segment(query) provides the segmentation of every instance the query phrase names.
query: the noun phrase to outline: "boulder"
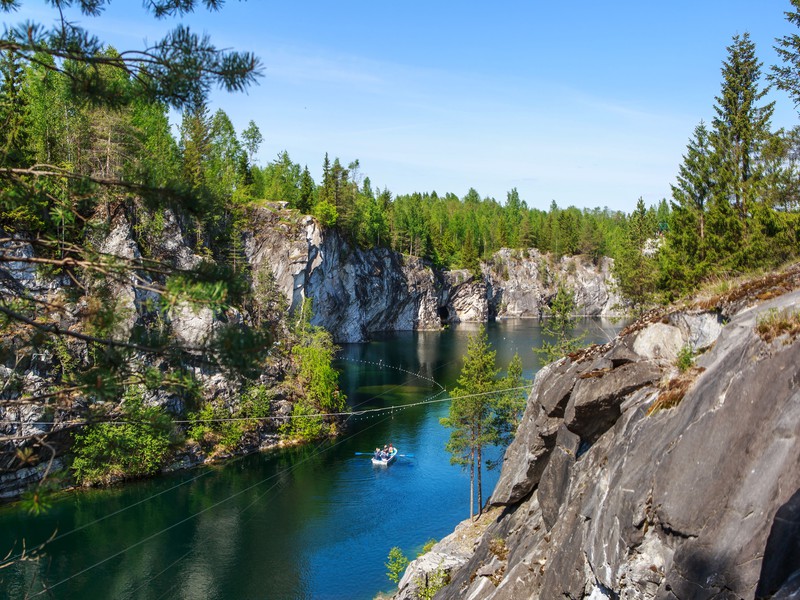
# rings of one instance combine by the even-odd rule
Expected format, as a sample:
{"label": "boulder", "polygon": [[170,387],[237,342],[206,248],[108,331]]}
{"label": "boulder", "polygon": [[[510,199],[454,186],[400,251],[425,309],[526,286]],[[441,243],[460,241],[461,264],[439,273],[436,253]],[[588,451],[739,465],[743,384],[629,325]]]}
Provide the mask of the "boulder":
{"label": "boulder", "polygon": [[671,364],[675,362],[680,351],[686,343],[680,329],[672,325],[658,322],[650,325],[638,332],[633,343],[633,351],[644,359],[657,360]]}
{"label": "boulder", "polygon": [[620,414],[620,406],[628,396],[640,388],[656,383],[661,378],[661,371],[656,364],[650,361],[642,361],[635,363],[629,363],[608,372],[596,371],[585,374],[590,376],[579,379],[576,383],[565,411],[564,422],[570,430],[589,442],[593,442],[617,421]]}
{"label": "boulder", "polygon": [[677,312],[670,316],[670,323],[680,329],[686,342],[693,352],[703,350],[711,346],[718,338],[724,325],[722,315],[718,312],[702,311],[700,312]]}
{"label": "boulder", "polygon": [[[549,364],[538,372],[528,399],[527,405],[515,437],[504,454],[501,475],[490,500],[490,505],[499,506],[517,503],[534,489],[545,466],[543,458],[547,456],[553,445],[548,446],[540,428],[548,425],[546,412],[536,400],[548,384],[558,378],[560,370],[564,367],[564,362]],[[552,427],[548,427],[548,434]]]}
{"label": "boulder", "polygon": [[577,380],[577,375],[589,366],[584,363],[575,363],[566,358],[551,365],[550,369],[540,371],[541,380],[535,400],[540,404],[547,416],[552,417],[563,417],[568,400]]}

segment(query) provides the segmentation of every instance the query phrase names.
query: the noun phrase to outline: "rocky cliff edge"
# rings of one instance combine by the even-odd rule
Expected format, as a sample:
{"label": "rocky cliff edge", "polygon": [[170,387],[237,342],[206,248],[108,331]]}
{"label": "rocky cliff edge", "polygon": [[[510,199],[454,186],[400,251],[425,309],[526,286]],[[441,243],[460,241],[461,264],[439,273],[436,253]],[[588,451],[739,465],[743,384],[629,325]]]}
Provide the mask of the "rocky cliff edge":
{"label": "rocky cliff edge", "polygon": [[[537,375],[517,437],[505,454],[501,476],[479,527],[466,523],[409,566],[395,599],[415,598],[431,575],[447,573],[450,583],[436,594],[435,599],[647,599],[670,600],[747,598],[800,599],[800,286],[800,264],[781,274],[769,276],[683,310],[654,313],[623,331],[616,340],[550,364]],[[689,348],[694,356],[693,364],[681,372],[676,367]]]}

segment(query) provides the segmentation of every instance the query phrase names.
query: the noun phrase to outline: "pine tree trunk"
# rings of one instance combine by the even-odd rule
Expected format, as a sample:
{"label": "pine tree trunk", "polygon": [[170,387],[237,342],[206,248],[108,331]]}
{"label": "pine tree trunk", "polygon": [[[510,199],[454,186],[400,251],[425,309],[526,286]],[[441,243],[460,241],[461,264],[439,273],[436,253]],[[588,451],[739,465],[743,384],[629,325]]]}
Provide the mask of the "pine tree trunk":
{"label": "pine tree trunk", "polygon": [[475,482],[475,472],[474,453],[474,449],[470,453],[470,520],[472,520],[474,513]]}
{"label": "pine tree trunk", "polygon": [[479,518],[482,513],[482,468],[481,464],[482,460],[482,447],[479,445],[477,448],[477,479],[478,501],[478,509],[477,514]]}

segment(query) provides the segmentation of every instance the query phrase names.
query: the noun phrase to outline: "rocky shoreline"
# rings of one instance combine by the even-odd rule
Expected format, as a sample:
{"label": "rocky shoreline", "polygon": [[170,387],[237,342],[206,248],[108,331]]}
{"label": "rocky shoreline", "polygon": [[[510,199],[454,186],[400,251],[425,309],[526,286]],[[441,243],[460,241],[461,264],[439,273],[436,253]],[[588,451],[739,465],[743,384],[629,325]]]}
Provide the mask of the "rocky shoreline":
{"label": "rocky shoreline", "polygon": [[[610,260],[604,259],[597,266],[576,256],[555,261],[532,250],[501,250],[481,266],[480,278],[464,270],[447,271],[435,268],[423,260],[380,248],[365,250],[350,247],[335,231],[323,231],[315,219],[287,209],[279,202],[251,209],[243,236],[244,259],[253,279],[256,303],[262,302],[258,285],[268,270],[291,310],[308,298],[313,301],[314,323],[327,329],[337,343],[365,341],[378,332],[408,330],[436,330],[457,322],[483,322],[493,318],[537,318],[547,313],[547,302],[554,296],[558,280],[572,286],[580,314],[603,317],[616,314],[621,303],[614,291]],[[79,396],[53,410],[44,402],[17,402],[23,397],[37,397],[59,386],[64,359],[80,362],[87,360],[87,344],[70,341],[58,352],[47,352],[0,366],[4,379],[17,381],[16,387],[9,387],[0,410],[0,434],[8,439],[0,448],[0,499],[12,499],[41,478],[43,467],[18,461],[15,453],[36,436],[47,435],[60,462],[70,452],[72,423],[86,414]],[[162,314],[152,292],[144,291],[131,280],[115,279],[105,282],[121,316],[113,337],[127,341],[136,328],[161,327],[178,342],[199,347],[222,326],[247,323],[253,318],[245,306],[231,306],[221,315],[206,308],[194,309],[178,304]],[[141,260],[145,244],[149,257],[180,269],[191,269],[203,260],[194,250],[179,216],[168,209],[163,213],[160,228],[151,228],[141,240],[128,212],[114,209],[108,234],[95,241],[100,252],[130,261]],[[5,289],[20,288],[41,301],[80,296],[64,302],[59,327],[80,330],[84,301],[69,278],[49,278],[28,261],[6,263]],[[189,354],[186,366],[200,383],[202,399],[233,414],[239,405],[242,386],[219,371],[210,371]],[[258,383],[272,390],[270,415],[277,418],[291,413],[293,392],[281,389],[289,359],[272,357]],[[188,409],[179,395],[158,389],[144,391],[143,403],[162,408],[175,419],[184,419]],[[279,442],[274,420],[247,434],[237,446],[237,453],[248,453]],[[199,446],[182,449],[169,469],[193,466],[222,458],[207,456]],[[4,250],[25,258],[34,257],[34,249],[29,243],[6,243]],[[41,463],[49,460],[50,450],[39,449]],[[119,408],[108,403],[109,415]]]}

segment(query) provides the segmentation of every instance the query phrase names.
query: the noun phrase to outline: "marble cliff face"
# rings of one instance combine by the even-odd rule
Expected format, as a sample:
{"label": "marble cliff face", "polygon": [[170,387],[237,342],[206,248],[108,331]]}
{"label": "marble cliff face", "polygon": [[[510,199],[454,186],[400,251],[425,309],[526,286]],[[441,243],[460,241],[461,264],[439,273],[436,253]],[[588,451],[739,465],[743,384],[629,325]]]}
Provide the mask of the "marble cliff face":
{"label": "marble cliff face", "polygon": [[[249,210],[243,231],[244,261],[255,282],[269,270],[290,308],[298,308],[306,297],[313,301],[314,323],[329,329],[337,343],[367,341],[372,334],[385,331],[438,329],[447,324],[508,316],[538,317],[554,294],[557,277],[573,286],[581,314],[607,315],[620,303],[613,293],[608,260],[595,266],[574,258],[555,262],[534,252],[502,250],[481,267],[480,277],[465,271],[443,271],[421,260],[381,248],[365,250],[350,247],[335,231],[323,231],[315,220],[275,203]],[[20,350],[20,361],[0,365],[1,375],[18,383],[6,391],[7,404],[0,406],[0,434],[12,439],[0,447],[0,498],[15,498],[26,486],[39,480],[48,465],[20,466],[15,457],[24,440],[45,432],[54,440],[59,462],[70,449],[69,421],[83,414],[80,398],[69,401],[49,419],[44,402],[14,402],[23,397],[37,396],[60,383],[61,360],[50,351],[28,357]],[[103,282],[120,318],[112,335],[119,341],[128,341],[137,328],[155,327],[185,345],[199,347],[222,327],[245,325],[253,321],[252,306],[231,306],[220,312],[181,303],[161,309],[159,296],[130,277],[111,278]],[[144,255],[178,269],[192,269],[209,257],[199,256],[192,241],[191,224],[174,211],[164,210],[159,228],[136,228],[137,211],[118,206],[109,219],[109,229],[93,243],[101,253],[135,261]],[[86,298],[68,277],[51,278],[24,260],[34,257],[35,250],[29,243],[7,243],[2,250],[22,260],[5,263],[0,293],[20,292],[43,301],[54,300],[63,305],[59,326],[81,331]],[[239,402],[241,387],[224,372],[188,364],[202,384],[202,398],[233,411]],[[275,394],[274,410],[281,415],[291,411],[290,393],[280,388],[287,366],[274,356],[259,381]],[[159,389],[146,392],[145,402],[183,416],[186,408],[178,396]],[[242,444],[243,452],[275,443],[278,432],[266,425]],[[68,352],[79,362],[88,359],[86,343],[67,339]],[[192,464],[206,459],[195,451],[178,462]],[[256,284],[253,303],[267,304]],[[146,284],[152,274],[143,271],[136,276]]]}
{"label": "marble cliff face", "polygon": [[620,309],[621,301],[614,291],[610,259],[603,259],[597,266],[576,256],[554,261],[532,249],[525,251],[502,249],[481,266],[481,277],[476,277],[465,270],[439,270],[415,257],[405,256],[383,248],[364,250],[350,247],[334,232],[323,232],[311,216],[288,222],[279,210],[265,208],[254,213],[245,251],[254,270],[269,268],[274,273],[281,290],[294,308],[305,298],[313,299],[314,322],[330,330],[336,342],[358,342],[368,340],[371,334],[382,331],[439,329],[442,325],[461,322],[481,322],[493,318],[518,317],[538,317],[547,313],[548,303],[555,294],[557,281],[565,281],[574,291],[579,314],[587,316],[614,316]]}
{"label": "marble cliff face", "polygon": [[[679,600],[707,598],[800,598],[800,336],[788,332],[771,340],[761,327],[767,317],[797,319],[800,307],[800,266],[795,266],[774,285],[768,280],[753,292],[680,311],[655,313],[624,330],[616,340],[549,365],[538,373],[517,436],[505,453],[503,469],[486,514],[476,523],[466,522],[408,567],[395,598],[413,598],[434,572],[447,572],[450,584],[438,591],[436,599],[642,599]],[[682,372],[675,367],[682,347],[695,353],[694,366]]]}

